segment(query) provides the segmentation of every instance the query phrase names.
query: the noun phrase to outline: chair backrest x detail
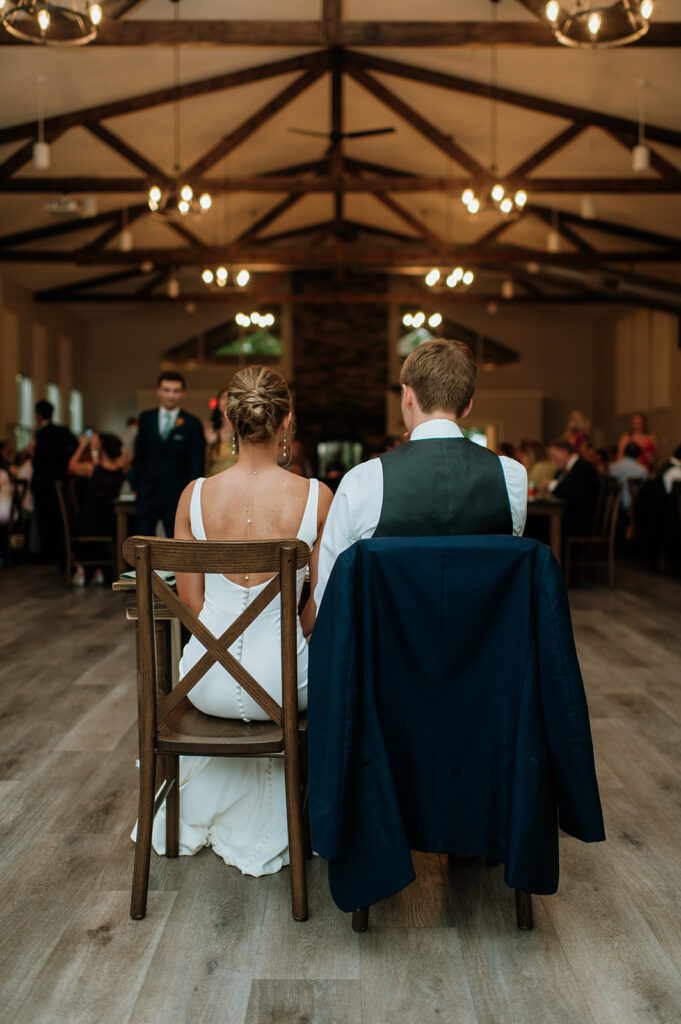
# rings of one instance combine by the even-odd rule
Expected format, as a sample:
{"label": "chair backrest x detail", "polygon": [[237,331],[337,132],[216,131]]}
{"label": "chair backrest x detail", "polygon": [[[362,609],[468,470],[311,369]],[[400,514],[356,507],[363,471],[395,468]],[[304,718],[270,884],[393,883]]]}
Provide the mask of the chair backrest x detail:
{"label": "chair backrest x detail", "polygon": [[[212,665],[219,663],[278,726],[283,725],[284,710],[288,705],[297,715],[296,592],[296,571],[309,563],[310,551],[303,541],[295,539],[242,542],[226,541],[172,540],[136,536],[126,539],[123,549],[124,557],[136,569],[140,661],[140,687],[146,691],[143,701],[157,728],[181,702]],[[170,585],[154,570],[178,572],[236,574],[274,573],[273,577],[246,608],[219,637],[215,636],[179,598]],[[237,639],[278,594],[281,594],[282,708],[228,650]],[[205,648],[205,653],[175,687],[163,696],[159,696],[155,650],[155,600],[168,610]]]}

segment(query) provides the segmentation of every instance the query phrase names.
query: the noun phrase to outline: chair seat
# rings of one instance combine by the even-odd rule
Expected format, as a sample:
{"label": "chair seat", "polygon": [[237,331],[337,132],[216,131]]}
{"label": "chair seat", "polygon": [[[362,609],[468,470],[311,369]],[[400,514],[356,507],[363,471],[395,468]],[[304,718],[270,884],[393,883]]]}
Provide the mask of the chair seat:
{"label": "chair seat", "polygon": [[[279,754],[283,753],[283,729],[271,720],[244,722],[238,719],[229,719],[206,715],[197,709],[188,698],[184,699],[159,727],[156,747],[159,753],[202,754],[216,756]],[[307,731],[307,712],[299,714],[299,731]]]}

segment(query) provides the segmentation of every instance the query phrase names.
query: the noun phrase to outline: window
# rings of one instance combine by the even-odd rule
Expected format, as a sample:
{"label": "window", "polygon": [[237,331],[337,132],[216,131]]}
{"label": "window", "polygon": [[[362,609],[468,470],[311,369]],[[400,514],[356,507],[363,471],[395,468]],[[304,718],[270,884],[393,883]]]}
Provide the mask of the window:
{"label": "window", "polygon": [[83,401],[82,394],[79,390],[72,388],[70,391],[69,416],[69,423],[71,431],[76,435],[80,435],[83,430]]}
{"label": "window", "polygon": [[61,422],[61,394],[59,386],[56,383],[48,381],[46,387],[46,398],[52,405],[54,409],[53,420],[58,423]]}
{"label": "window", "polygon": [[15,427],[15,442],[17,450],[23,449],[31,440],[33,433],[33,383],[30,377],[20,373],[16,375],[17,391],[17,403],[18,415]]}

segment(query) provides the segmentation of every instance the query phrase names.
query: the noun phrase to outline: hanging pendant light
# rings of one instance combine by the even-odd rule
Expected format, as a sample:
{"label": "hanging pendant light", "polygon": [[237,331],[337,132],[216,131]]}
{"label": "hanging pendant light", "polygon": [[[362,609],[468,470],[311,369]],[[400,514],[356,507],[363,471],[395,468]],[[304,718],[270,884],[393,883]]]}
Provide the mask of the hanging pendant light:
{"label": "hanging pendant light", "polygon": [[50,145],[44,140],[44,92],[45,76],[37,76],[34,81],[38,88],[38,140],[33,144],[32,151],[32,161],[35,168],[39,170],[46,170],[50,168],[51,156]]}
{"label": "hanging pendant light", "polygon": [[[179,91],[180,87],[180,57],[179,44],[173,45],[173,80],[174,84],[173,127],[174,158],[173,169],[173,185],[165,188],[156,183],[149,189],[147,202],[150,210],[155,213],[170,214],[176,212],[182,217],[192,214],[205,214],[212,208],[212,198],[209,192],[204,192],[197,196],[191,184],[180,180],[181,174],[180,145],[181,140]],[[179,0],[170,0],[173,4],[173,14],[175,25],[179,24]]]}
{"label": "hanging pendant light", "polygon": [[651,156],[650,150],[645,142],[645,112],[644,91],[649,84],[645,79],[641,79],[637,82],[639,90],[638,144],[632,149],[632,168],[635,174],[641,174],[650,170]]}

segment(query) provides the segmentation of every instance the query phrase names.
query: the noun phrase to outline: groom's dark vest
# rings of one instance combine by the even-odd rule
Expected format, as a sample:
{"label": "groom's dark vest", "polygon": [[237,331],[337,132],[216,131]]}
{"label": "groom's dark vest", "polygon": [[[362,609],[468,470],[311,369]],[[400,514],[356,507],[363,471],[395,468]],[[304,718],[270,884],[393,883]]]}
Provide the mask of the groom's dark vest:
{"label": "groom's dark vest", "polygon": [[409,442],[381,456],[383,475],[383,500],[380,518],[374,536],[444,536],[478,534],[509,534],[513,532],[511,510],[500,458],[490,451],[464,438],[435,438]]}

